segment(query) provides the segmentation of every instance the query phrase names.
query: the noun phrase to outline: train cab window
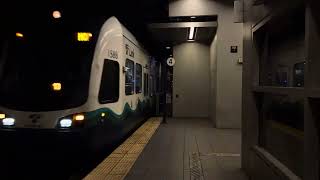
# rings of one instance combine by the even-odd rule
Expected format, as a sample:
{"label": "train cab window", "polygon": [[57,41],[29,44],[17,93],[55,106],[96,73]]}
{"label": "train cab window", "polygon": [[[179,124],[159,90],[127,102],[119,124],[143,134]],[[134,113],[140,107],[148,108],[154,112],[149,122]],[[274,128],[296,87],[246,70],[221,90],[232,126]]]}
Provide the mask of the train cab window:
{"label": "train cab window", "polygon": [[119,64],[117,61],[109,60],[105,60],[104,63],[103,71],[101,81],[99,94],[98,99],[99,99],[99,103],[103,104],[117,102],[119,98]]}
{"label": "train cab window", "polygon": [[127,59],[126,61],[126,65],[127,71],[126,69],[125,84],[125,93],[126,95],[130,95],[134,94],[134,62],[131,60]]}
{"label": "train cab window", "polygon": [[144,73],[144,95],[147,96],[149,95],[149,77],[147,73]]}
{"label": "train cab window", "polygon": [[141,65],[137,63],[136,66],[136,89],[135,87],[136,93],[141,93],[142,91],[142,67]]}

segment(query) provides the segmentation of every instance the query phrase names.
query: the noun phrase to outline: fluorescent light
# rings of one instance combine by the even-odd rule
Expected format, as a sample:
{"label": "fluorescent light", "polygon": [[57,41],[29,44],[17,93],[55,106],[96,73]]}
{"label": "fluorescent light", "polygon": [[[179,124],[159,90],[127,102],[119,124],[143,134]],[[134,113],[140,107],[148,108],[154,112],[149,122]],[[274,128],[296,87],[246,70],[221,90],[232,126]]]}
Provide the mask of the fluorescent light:
{"label": "fluorescent light", "polygon": [[197,17],[193,16],[192,15],[191,19],[195,19]]}
{"label": "fluorescent light", "polygon": [[72,120],[70,119],[62,119],[60,122],[60,127],[65,128],[71,127],[72,123]]}
{"label": "fluorescent light", "polygon": [[195,31],[195,27],[190,27],[189,36],[189,40],[190,40],[194,39]]}
{"label": "fluorescent light", "polygon": [[15,119],[13,118],[4,118],[2,121],[3,125],[6,126],[13,126],[15,123]]}
{"label": "fluorescent light", "polygon": [[165,48],[168,49],[168,50],[172,48],[168,46]]}

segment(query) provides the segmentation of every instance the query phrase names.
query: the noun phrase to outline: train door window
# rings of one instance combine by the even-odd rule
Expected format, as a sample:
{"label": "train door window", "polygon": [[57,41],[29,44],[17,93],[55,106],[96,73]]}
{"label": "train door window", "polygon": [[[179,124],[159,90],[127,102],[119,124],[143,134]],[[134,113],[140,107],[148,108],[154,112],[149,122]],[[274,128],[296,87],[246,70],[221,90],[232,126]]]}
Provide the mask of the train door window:
{"label": "train door window", "polygon": [[136,86],[135,90],[136,88],[136,93],[141,93],[142,91],[142,66],[140,64],[136,63]]}
{"label": "train door window", "polygon": [[104,63],[102,76],[101,81],[99,94],[98,99],[99,99],[99,103],[103,104],[117,102],[119,98],[119,64],[117,61],[109,60],[105,60]]}
{"label": "train door window", "polygon": [[149,79],[148,74],[146,73],[144,73],[144,95],[147,96],[149,95],[149,81],[148,83]]}
{"label": "train door window", "polygon": [[149,87],[150,95],[153,96],[154,92],[154,86],[153,77],[154,76],[150,75],[150,86]]}
{"label": "train door window", "polygon": [[125,93],[126,95],[130,95],[134,94],[134,62],[131,60],[127,59],[126,62],[126,67],[127,71],[126,69],[125,84]]}

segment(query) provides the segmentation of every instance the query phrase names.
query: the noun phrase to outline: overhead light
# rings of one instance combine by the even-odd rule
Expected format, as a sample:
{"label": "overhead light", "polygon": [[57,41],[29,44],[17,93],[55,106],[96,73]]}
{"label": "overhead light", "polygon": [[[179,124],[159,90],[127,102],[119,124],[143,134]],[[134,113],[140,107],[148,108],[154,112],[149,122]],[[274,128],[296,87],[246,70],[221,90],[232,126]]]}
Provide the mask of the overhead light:
{"label": "overhead light", "polygon": [[195,35],[195,27],[190,27],[189,36],[189,40],[193,40]]}
{"label": "overhead light", "polygon": [[189,18],[194,19],[197,18],[195,17],[197,16],[193,16]]}
{"label": "overhead light", "polygon": [[165,48],[168,49],[168,50],[172,48],[168,46]]}
{"label": "overhead light", "polygon": [[21,38],[25,37],[24,36],[22,33],[18,32],[16,32],[16,37]]}
{"label": "overhead light", "polygon": [[53,11],[52,16],[56,19],[62,18],[61,17],[61,12],[59,11]]}

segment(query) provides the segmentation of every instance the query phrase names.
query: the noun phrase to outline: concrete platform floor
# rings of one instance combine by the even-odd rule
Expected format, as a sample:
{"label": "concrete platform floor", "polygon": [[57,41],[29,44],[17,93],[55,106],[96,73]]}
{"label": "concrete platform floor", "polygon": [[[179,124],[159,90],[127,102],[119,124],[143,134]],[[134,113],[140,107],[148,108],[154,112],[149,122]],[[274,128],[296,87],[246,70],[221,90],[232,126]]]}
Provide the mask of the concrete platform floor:
{"label": "concrete platform floor", "polygon": [[152,138],[139,157],[126,177],[125,180],[212,180],[246,180],[248,179],[241,169],[241,130],[217,129],[213,128],[211,122],[205,119],[168,119],[168,124],[162,124]]}

